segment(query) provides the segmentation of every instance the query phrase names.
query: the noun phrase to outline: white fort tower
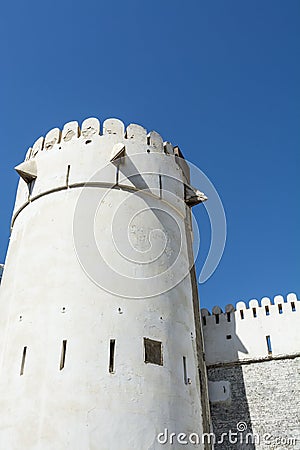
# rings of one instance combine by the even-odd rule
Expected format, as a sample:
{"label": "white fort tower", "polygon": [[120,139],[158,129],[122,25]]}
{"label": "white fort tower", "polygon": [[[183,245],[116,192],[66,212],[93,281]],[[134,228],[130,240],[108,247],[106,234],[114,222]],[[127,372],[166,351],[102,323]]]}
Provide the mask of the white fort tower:
{"label": "white fort tower", "polygon": [[[167,428],[169,433],[201,433],[209,431],[209,412],[206,389],[206,378],[192,250],[191,206],[207,199],[204,195],[189,185],[189,172],[178,148],[164,142],[156,132],[148,133],[139,125],[129,125],[125,131],[123,123],[116,119],[105,120],[101,133],[99,120],[92,118],[84,121],[80,130],[77,122],[69,122],[62,130],[54,129],[38,140],[28,152],[25,161],[16,167],[20,179],[12,222],[11,238],[0,290],[0,340],[1,360],[0,393],[0,448],[4,450],[140,450],[183,447],[179,443],[161,445],[156,436]],[[205,448],[201,443],[192,448]]]}

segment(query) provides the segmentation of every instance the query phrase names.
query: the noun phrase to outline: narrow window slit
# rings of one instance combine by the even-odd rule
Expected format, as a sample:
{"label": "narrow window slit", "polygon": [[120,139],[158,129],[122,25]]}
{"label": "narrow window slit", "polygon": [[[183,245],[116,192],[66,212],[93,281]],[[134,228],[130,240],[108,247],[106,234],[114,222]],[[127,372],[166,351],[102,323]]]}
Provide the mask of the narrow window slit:
{"label": "narrow window slit", "polygon": [[295,312],[296,310],[295,304],[296,303],[292,302],[291,303],[292,312]]}
{"label": "narrow window slit", "polygon": [[266,315],[269,316],[270,315],[269,306],[266,305],[265,308]]}
{"label": "narrow window slit", "polygon": [[61,353],[60,364],[60,370],[62,370],[64,368],[65,364],[66,350],[67,344],[67,340],[63,340],[62,343]]}
{"label": "narrow window slit", "polygon": [[216,314],[215,317],[216,324],[219,324],[219,314]]}
{"label": "narrow window slit", "polygon": [[204,316],[202,316],[203,325],[206,326],[206,317]]}
{"label": "narrow window slit", "polygon": [[25,362],[27,350],[27,346],[26,345],[23,349],[22,359],[21,364],[20,372],[20,376],[24,374]]}
{"label": "narrow window slit", "polygon": [[242,310],[240,310],[240,315],[241,319],[244,319],[244,311]]}
{"label": "narrow window slit", "polygon": [[270,355],[272,355],[272,348],[270,335],[268,335],[267,337],[266,335],[266,339],[268,351],[269,356]]}
{"label": "narrow window slit", "polygon": [[256,308],[254,308],[252,309],[253,313],[253,317],[256,318],[257,316],[257,312]]}
{"label": "narrow window slit", "polygon": [[70,171],[70,167],[72,166],[68,165],[67,167],[66,182],[66,186],[69,187],[69,183]]}
{"label": "narrow window slit", "polygon": [[282,314],[283,313],[282,304],[278,304],[278,308],[279,314]]}
{"label": "narrow window slit", "polygon": [[230,322],[231,320],[231,316],[230,312],[227,312],[227,322]]}
{"label": "narrow window slit", "polygon": [[109,373],[114,373],[114,368],[115,350],[115,339],[111,339],[110,341],[109,352]]}
{"label": "narrow window slit", "polygon": [[184,384],[186,384],[187,386],[188,382],[187,369],[186,358],[187,357],[183,356],[183,368],[184,380]]}
{"label": "narrow window slit", "polygon": [[162,197],[162,177],[163,176],[159,175],[159,195],[161,199]]}

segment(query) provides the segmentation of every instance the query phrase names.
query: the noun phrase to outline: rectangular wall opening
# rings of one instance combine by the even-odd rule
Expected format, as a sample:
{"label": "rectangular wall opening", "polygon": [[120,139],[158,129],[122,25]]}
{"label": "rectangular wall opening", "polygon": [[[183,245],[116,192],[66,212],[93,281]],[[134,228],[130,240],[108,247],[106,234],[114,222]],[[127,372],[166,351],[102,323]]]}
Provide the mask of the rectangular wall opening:
{"label": "rectangular wall opening", "polygon": [[240,310],[240,315],[241,319],[244,319],[244,311],[242,310]]}
{"label": "rectangular wall opening", "polygon": [[215,317],[216,324],[219,324],[219,314],[216,314]]}
{"label": "rectangular wall opening", "polygon": [[148,338],[144,338],[144,359],[145,363],[149,363],[163,366],[162,346],[162,342],[154,340]]}
{"label": "rectangular wall opening", "polygon": [[25,346],[23,350],[22,359],[21,361],[20,376],[24,374],[25,363],[27,350],[27,346]]}
{"label": "rectangular wall opening", "polygon": [[265,312],[268,317],[270,314],[269,306],[266,305],[265,308]]}
{"label": "rectangular wall opening", "polygon": [[230,322],[231,320],[231,316],[230,312],[227,312],[227,322]]}
{"label": "rectangular wall opening", "polygon": [[62,343],[61,353],[60,364],[60,370],[62,370],[64,368],[65,364],[66,350],[67,344],[67,340],[63,340]]}
{"label": "rectangular wall opening", "polygon": [[278,304],[278,308],[279,314],[282,314],[283,313],[282,304]]}
{"label": "rectangular wall opening", "polygon": [[202,316],[203,325],[206,326],[206,317],[204,316]]}
{"label": "rectangular wall opening", "polygon": [[295,312],[296,310],[295,304],[296,303],[292,302],[291,303],[292,312]]}
{"label": "rectangular wall opening", "polygon": [[109,350],[109,373],[114,373],[115,369],[114,367],[115,351],[115,339],[111,339],[110,341]]}
{"label": "rectangular wall opening", "polygon": [[187,369],[186,358],[187,357],[183,356],[183,370],[184,378],[184,382],[187,386],[188,382]]}
{"label": "rectangular wall opening", "polygon": [[256,318],[257,316],[257,312],[256,308],[254,308],[252,309],[253,313],[253,317]]}
{"label": "rectangular wall opening", "polygon": [[272,355],[272,350],[271,339],[269,335],[267,337],[266,335],[266,339],[268,351],[269,356],[270,355]]}

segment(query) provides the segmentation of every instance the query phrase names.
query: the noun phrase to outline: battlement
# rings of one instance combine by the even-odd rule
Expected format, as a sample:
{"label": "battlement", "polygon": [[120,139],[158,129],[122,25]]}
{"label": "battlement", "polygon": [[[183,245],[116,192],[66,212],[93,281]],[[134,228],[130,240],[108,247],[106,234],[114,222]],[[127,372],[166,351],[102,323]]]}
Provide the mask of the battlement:
{"label": "battlement", "polygon": [[131,124],[125,128],[124,123],[118,119],[112,118],[104,120],[101,130],[101,122],[96,118],[87,118],[82,123],[81,128],[77,121],[72,121],[65,124],[62,130],[55,128],[50,130],[45,137],[41,136],[35,142],[28,150],[26,154],[25,160],[31,159],[58,146],[60,150],[68,143],[73,140],[79,139],[88,144],[92,142],[90,140],[98,136],[105,136],[109,135],[117,137],[123,140],[135,140],[148,146],[154,151],[178,156],[184,158],[179,148],[166,141],[164,142],[160,134],[155,131],[148,132],[145,128],[137,124]]}
{"label": "battlement", "polygon": [[235,307],[231,304],[227,305],[224,312],[218,305],[212,309],[212,314],[205,308],[201,310],[207,364],[211,365],[229,362],[258,360],[256,359],[290,356],[300,353],[300,340],[298,331],[300,315],[300,303],[295,293],[289,293],[286,299],[280,295],[275,296],[273,301],[267,297],[262,298],[260,303],[255,299],[249,300],[249,307],[243,302],[238,302]]}
{"label": "battlement", "polygon": [[161,136],[155,131],[148,133],[141,125],[131,124],[126,127],[120,120],[112,118],[104,121],[102,128],[98,119],[94,118],[88,118],[79,126],[78,122],[74,121],[66,123],[62,130],[55,128],[49,131],[45,137],[40,137],[26,153],[25,161],[15,168],[20,176],[20,180],[12,224],[20,212],[31,202],[45,195],[67,189],[95,184],[148,192],[164,200],[177,210],[181,216],[186,217],[186,205],[191,206],[206,200],[205,194],[190,186],[190,178],[189,167],[178,147],[174,146],[169,142],[164,142]]}
{"label": "battlement", "polygon": [[[292,311],[295,307],[296,302],[300,302],[297,298],[295,293],[288,294],[286,299],[281,295],[276,295],[272,302],[271,298],[267,297],[263,297],[260,302],[256,299],[250,299],[248,307],[244,301],[237,302],[235,307],[231,304],[227,304],[224,311],[218,306],[213,306],[211,314],[206,308],[202,308],[201,311],[202,319],[208,317],[214,318],[216,324],[222,323],[222,319],[223,320],[228,317],[228,314],[239,311],[241,318],[249,318],[262,316],[277,313],[281,314],[285,311],[287,311],[287,304],[291,304]],[[277,305],[277,308],[272,308],[272,307]],[[249,314],[250,309],[251,313]]]}
{"label": "battlement", "polygon": [[[187,182],[189,182],[189,168],[179,147],[173,145],[168,141],[164,141],[160,134],[155,131],[148,132],[145,128],[137,124],[131,124],[126,127],[124,123],[118,119],[114,118],[105,119],[101,128],[101,122],[96,118],[86,118],[80,127],[77,121],[72,121],[65,124],[62,129],[56,128],[52,129],[44,136],[39,137],[32,146],[28,150],[25,157],[26,161],[46,153],[51,150],[63,150],[65,145],[68,149],[68,143],[74,144],[77,139],[78,143],[91,144],[96,138],[109,138],[113,141],[122,142],[125,146],[128,142],[140,144],[147,146],[146,153],[154,152],[174,156],[176,162],[181,169],[185,177]],[[138,151],[135,146],[134,151]]]}

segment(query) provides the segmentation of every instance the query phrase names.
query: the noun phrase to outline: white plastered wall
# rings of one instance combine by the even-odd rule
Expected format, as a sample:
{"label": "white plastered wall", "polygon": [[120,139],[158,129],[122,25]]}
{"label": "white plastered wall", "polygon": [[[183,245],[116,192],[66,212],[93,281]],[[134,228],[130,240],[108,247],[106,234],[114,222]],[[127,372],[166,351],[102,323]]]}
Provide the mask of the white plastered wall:
{"label": "white plastered wall", "polygon": [[[299,333],[300,313],[300,303],[295,294],[288,294],[286,300],[282,295],[275,296],[273,303],[270,298],[264,297],[260,303],[256,300],[251,300],[248,307],[242,302],[238,302],[235,309],[231,304],[227,306],[224,313],[219,307],[214,307],[211,315],[206,309],[202,309],[202,315],[206,360],[207,365],[238,361],[256,360],[266,358],[292,356],[300,353],[300,337]],[[270,336],[270,346],[268,349],[267,336]]]}
{"label": "white plastered wall", "polygon": [[[144,129],[136,125],[129,126],[125,135],[124,125],[114,118],[103,123],[103,136],[96,119],[88,119],[79,130],[77,122],[68,123],[63,130],[51,130],[45,139],[40,138],[27,153],[27,161],[34,159],[37,166],[37,176],[30,193],[26,181],[20,179],[13,219],[12,234],[0,294],[0,346],[1,350],[0,405],[0,447],[12,450],[54,450],[159,449],[155,436],[166,428],[171,432],[202,433],[202,418],[196,355],[195,326],[187,244],[184,223],[186,219],[183,185],[171,177],[184,178],[169,144],[164,146],[160,136],[153,132],[148,137]],[[150,265],[129,262],[125,266],[124,286],[128,277],[155,277],[160,270],[159,264],[167,268],[178,248],[176,237],[180,231],[182,242],[175,269],[154,280],[153,286],[141,284],[140,299],[130,298],[130,285],[121,296],[122,287],[118,286],[118,295],[114,295],[114,285],[110,292],[97,285],[97,263],[83,232],[82,239],[74,243],[74,216],[83,188],[92,204],[107,193],[95,216],[95,241],[112,268],[121,269],[120,256],[112,247],[111,225],[114,215],[125,201],[124,211],[130,216],[138,208],[146,207],[146,215],[137,218],[130,232],[137,249],[143,257],[145,239],[151,234],[152,244],[148,256],[160,246],[162,232],[168,237],[168,244],[162,258]],[[163,366],[144,363],[143,337],[163,342]],[[116,144],[125,144],[127,158],[120,167],[110,162]],[[138,173],[146,173],[135,187],[126,173],[133,174],[127,159],[134,161]],[[116,339],[114,373],[108,373],[110,339]],[[150,212],[153,207],[161,208],[175,220],[160,223],[156,215]],[[91,256],[89,263],[92,275],[79,263],[78,251]],[[67,340],[65,367],[60,370],[62,340]],[[189,384],[184,383],[183,356],[186,356]],[[19,373],[25,345],[27,349],[23,376]],[[149,192],[136,194],[145,180]],[[121,223],[115,234],[120,237],[127,224]],[[172,279],[182,280],[170,290]],[[114,188],[115,183],[133,189]],[[150,297],[152,289],[162,294]],[[91,183],[87,188],[81,186],[86,182]],[[84,206],[80,214],[84,221]],[[171,193],[166,191],[169,182]]]}

